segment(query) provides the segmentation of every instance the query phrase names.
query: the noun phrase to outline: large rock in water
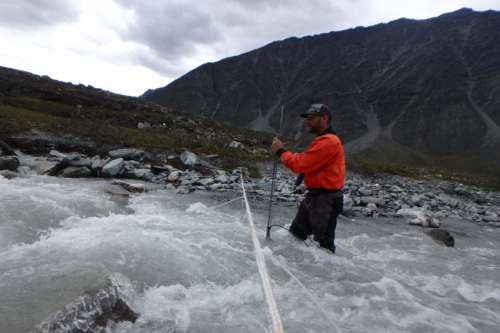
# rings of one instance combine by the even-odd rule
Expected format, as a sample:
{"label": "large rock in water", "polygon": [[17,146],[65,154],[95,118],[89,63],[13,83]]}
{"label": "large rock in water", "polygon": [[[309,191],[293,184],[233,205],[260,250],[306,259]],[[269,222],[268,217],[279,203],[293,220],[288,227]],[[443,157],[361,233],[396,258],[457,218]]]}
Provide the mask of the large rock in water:
{"label": "large rock in water", "polygon": [[97,333],[108,332],[105,328],[109,322],[116,322],[128,321],[134,323],[140,315],[137,311],[132,308],[121,296],[120,292],[116,287],[111,285],[81,296],[74,302],[68,305],[63,309],[53,314],[46,319],[39,325],[31,329],[28,333],[43,333],[54,332],[77,333],[81,332],[92,333]]}
{"label": "large rock in water", "polygon": [[71,166],[66,168],[59,172],[57,176],[61,178],[77,178],[90,177],[91,175],[91,170],[85,167],[81,167]]}
{"label": "large rock in water", "polygon": [[58,174],[62,169],[62,164],[60,163],[61,162],[44,160],[36,164],[35,168],[35,172],[39,175],[45,175],[54,176]]}
{"label": "large rock in water", "polygon": [[14,157],[0,157],[0,170],[4,170],[15,171],[19,167],[20,163],[18,159]]}
{"label": "large rock in water", "polygon": [[449,247],[454,247],[455,241],[454,237],[449,233],[449,231],[441,229],[432,229],[424,232],[430,237],[436,241]]}

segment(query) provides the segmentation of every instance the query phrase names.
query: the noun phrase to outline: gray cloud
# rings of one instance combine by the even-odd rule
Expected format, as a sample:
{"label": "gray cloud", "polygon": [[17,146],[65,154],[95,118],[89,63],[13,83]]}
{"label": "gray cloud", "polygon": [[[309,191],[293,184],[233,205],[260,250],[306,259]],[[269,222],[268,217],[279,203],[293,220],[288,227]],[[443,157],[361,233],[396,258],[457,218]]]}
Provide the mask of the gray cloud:
{"label": "gray cloud", "polygon": [[217,60],[254,49],[273,41],[303,34],[298,32],[324,32],[325,27],[331,28],[330,22],[320,22],[316,17],[335,13],[335,9],[329,1],[311,0],[306,3],[299,0],[237,0],[233,1],[221,0],[213,0],[209,2],[189,1],[168,1],[112,0],[119,5],[134,12],[134,20],[128,23],[126,30],[118,32],[122,39],[145,45],[154,53],[155,57],[138,52],[132,56],[139,64],[170,77],[177,73],[181,74],[186,72],[187,68],[179,68],[183,60],[195,56],[203,48],[209,48],[211,53]]}
{"label": "gray cloud", "polygon": [[184,57],[191,57],[196,51],[196,45],[207,45],[221,40],[222,36],[214,24],[211,16],[207,13],[197,8],[194,4],[187,2],[174,2],[166,3],[163,1],[149,1],[149,2],[125,0],[114,0],[119,4],[135,11],[135,21],[129,23],[127,31],[121,33],[121,37],[125,40],[130,40],[147,46],[159,56],[167,60],[172,60]]}
{"label": "gray cloud", "polygon": [[0,25],[16,29],[27,29],[44,26],[54,26],[66,22],[70,22],[78,19],[79,15],[79,7],[78,2],[63,0],[18,0],[14,1],[6,0],[0,0]]}

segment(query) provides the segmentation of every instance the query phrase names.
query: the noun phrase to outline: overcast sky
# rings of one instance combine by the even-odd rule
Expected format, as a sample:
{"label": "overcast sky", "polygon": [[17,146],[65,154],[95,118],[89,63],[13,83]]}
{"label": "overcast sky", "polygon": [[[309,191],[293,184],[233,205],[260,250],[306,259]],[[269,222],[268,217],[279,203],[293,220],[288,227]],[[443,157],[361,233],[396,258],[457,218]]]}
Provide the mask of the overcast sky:
{"label": "overcast sky", "polygon": [[148,89],[162,87],[205,62],[215,62],[224,58],[237,55],[292,36],[299,37],[389,22],[399,18],[423,19],[433,17],[465,7],[471,8],[477,11],[500,10],[500,0],[419,0],[411,1],[389,0],[149,0],[0,0],[0,66],[26,71],[39,75],[47,75],[56,80],[92,86],[124,95],[139,96]]}

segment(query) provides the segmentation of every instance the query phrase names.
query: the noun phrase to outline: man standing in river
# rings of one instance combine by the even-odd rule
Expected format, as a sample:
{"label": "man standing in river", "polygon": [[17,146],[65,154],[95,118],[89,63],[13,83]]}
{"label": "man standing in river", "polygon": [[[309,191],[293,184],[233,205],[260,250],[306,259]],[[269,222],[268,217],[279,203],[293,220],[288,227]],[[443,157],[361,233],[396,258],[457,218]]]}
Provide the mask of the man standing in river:
{"label": "man standing in river", "polygon": [[343,209],[343,196],[342,189],[344,185],[345,171],[345,161],[343,148],[340,141],[335,132],[331,127],[332,111],[325,104],[314,104],[305,112],[299,116],[306,118],[306,126],[309,133],[316,135],[316,139],[311,144],[308,150],[300,154],[293,154],[283,149],[283,144],[276,136],[272,141],[272,150],[279,156],[282,163],[294,173],[304,173],[304,181],[308,191],[306,198],[300,203],[299,209],[293,221],[289,231],[299,239],[306,240],[308,235],[314,235],[314,240],[318,242],[319,246],[328,249],[335,254],[335,246],[334,241],[337,218]]}

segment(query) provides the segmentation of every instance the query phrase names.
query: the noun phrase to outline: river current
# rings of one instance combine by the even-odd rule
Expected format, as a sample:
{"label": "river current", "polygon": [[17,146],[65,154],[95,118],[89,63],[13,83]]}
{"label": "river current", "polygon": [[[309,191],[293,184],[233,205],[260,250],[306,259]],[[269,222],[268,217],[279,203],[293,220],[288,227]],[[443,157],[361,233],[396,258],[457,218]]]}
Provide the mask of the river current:
{"label": "river current", "polygon": [[[269,332],[268,324],[248,220],[240,192],[225,196],[198,192],[186,195],[176,195],[170,190],[160,189],[118,200],[104,190],[111,181],[61,179],[28,174],[10,180],[0,177],[0,333],[21,333],[26,332],[87,291],[97,289],[109,280],[120,285],[130,304],[141,315],[135,323],[125,321],[107,328],[108,332],[154,333],[159,332]],[[357,217],[353,220],[339,219],[335,255],[296,240],[282,228],[273,228],[271,241],[265,239],[268,216],[267,203],[253,201],[252,214],[261,244],[272,249],[273,259],[265,261],[285,332],[496,332],[500,329],[500,229],[455,219],[444,220],[441,227],[450,231],[455,238],[455,248],[449,248],[436,242],[403,219]],[[273,211],[273,222],[285,226],[291,222],[296,209],[277,205]],[[306,292],[275,260],[279,260],[306,288]]]}

